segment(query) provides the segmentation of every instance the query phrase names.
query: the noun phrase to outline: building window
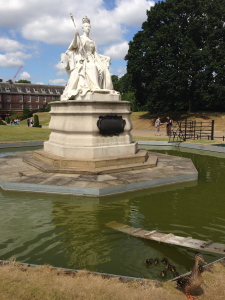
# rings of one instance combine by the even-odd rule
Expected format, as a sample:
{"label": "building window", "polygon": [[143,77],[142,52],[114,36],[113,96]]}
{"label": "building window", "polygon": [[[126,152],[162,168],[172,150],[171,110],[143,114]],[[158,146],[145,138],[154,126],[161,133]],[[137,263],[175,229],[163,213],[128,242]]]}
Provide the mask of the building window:
{"label": "building window", "polygon": [[37,93],[38,92],[38,88],[34,88],[34,92]]}
{"label": "building window", "polygon": [[30,93],[31,91],[29,90],[31,89],[26,87],[25,89],[27,90],[25,91]]}
{"label": "building window", "polygon": [[9,95],[7,95],[6,98],[9,103],[11,100],[11,96]]}
{"label": "building window", "polygon": [[36,109],[39,109],[39,104],[36,104]]}
{"label": "building window", "polygon": [[22,102],[23,100],[23,96],[21,95],[19,95],[19,101]]}
{"label": "building window", "polygon": [[43,96],[43,102],[46,102],[46,96]]}
{"label": "building window", "polygon": [[51,96],[50,99],[52,102],[54,100],[54,96]]}
{"label": "building window", "polygon": [[60,92],[57,88],[56,90],[56,93],[59,94],[60,94]]}
{"label": "building window", "polygon": [[7,109],[11,109],[11,104],[7,104]]}
{"label": "building window", "polygon": [[39,96],[36,96],[35,99],[36,102],[39,102]]}
{"label": "building window", "polygon": [[2,104],[0,102],[0,108],[2,108]]}
{"label": "building window", "polygon": [[28,95],[27,97],[27,101],[30,102],[31,102],[31,95]]}
{"label": "building window", "polygon": [[5,91],[8,92],[10,92],[10,88],[9,87],[5,87]]}
{"label": "building window", "polygon": [[47,91],[43,88],[41,89],[42,93],[45,93]]}
{"label": "building window", "polygon": [[20,104],[20,109],[23,109],[23,104]]}
{"label": "building window", "polygon": [[32,109],[32,105],[30,103],[29,105],[29,109]]}
{"label": "building window", "polygon": [[18,92],[22,92],[22,91],[21,87],[19,87],[17,88]]}
{"label": "building window", "polygon": [[52,94],[53,93],[52,89],[47,89],[50,91],[48,92]]}

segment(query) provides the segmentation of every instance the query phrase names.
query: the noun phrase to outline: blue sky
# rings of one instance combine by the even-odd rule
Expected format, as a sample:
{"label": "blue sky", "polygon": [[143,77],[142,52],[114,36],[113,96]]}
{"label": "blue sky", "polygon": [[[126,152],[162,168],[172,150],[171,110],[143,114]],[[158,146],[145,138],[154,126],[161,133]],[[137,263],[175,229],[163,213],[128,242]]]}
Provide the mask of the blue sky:
{"label": "blue sky", "polygon": [[60,54],[66,51],[74,35],[74,26],[70,17],[70,12],[74,16],[76,24],[80,34],[82,34],[81,26],[82,22],[82,18],[86,15],[91,19],[91,29],[90,38],[94,39],[97,44],[99,53],[110,56],[111,60],[110,73],[120,76],[126,73],[126,62],[124,59],[128,49],[128,43],[141,28],[142,23],[146,20],[146,10],[153,6],[158,1],[140,0],[66,0],[0,0],[0,79],[6,81],[13,78],[20,66],[23,66],[15,80],[24,79],[30,80],[33,83],[54,84],[65,85],[67,81],[67,75],[60,62]]}

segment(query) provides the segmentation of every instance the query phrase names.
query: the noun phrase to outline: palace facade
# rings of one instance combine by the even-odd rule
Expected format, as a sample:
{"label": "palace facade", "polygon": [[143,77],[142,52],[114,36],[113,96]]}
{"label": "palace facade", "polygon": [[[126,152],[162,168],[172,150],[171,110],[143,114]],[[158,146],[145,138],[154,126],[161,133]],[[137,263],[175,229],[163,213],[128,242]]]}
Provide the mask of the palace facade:
{"label": "palace facade", "polygon": [[46,107],[47,103],[60,98],[64,90],[64,86],[49,85],[33,84],[26,83],[0,82],[0,115],[9,115],[13,111],[18,113],[22,112],[24,108],[28,108],[30,110],[35,110],[40,109]]}

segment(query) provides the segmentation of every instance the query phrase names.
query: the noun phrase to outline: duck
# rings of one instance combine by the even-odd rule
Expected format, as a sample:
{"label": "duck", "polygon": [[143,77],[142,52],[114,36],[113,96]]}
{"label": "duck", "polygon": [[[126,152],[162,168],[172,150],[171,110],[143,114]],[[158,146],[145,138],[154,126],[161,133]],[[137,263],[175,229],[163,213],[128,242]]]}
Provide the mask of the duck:
{"label": "duck", "polygon": [[163,277],[165,277],[167,274],[165,270],[164,270],[162,271],[161,271],[160,275]]}
{"label": "duck", "polygon": [[146,259],[146,264],[147,264],[151,265],[154,261],[154,260],[150,258],[151,259]]}
{"label": "duck", "polygon": [[199,272],[202,273],[204,272],[204,270],[203,266],[199,265]]}
{"label": "duck", "polygon": [[191,294],[191,292],[200,287],[200,286],[203,282],[203,280],[200,269],[199,268],[199,261],[201,261],[206,264],[207,264],[202,255],[203,254],[201,254],[197,252],[195,255],[195,261],[191,274],[177,279],[177,283],[180,288],[182,288],[188,300],[193,300],[194,298]]}

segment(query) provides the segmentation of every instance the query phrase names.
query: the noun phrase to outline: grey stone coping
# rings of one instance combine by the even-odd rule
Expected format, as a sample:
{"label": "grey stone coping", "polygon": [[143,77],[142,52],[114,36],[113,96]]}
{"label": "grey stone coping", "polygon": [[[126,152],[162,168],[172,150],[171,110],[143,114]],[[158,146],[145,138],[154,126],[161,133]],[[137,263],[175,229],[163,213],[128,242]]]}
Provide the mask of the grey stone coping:
{"label": "grey stone coping", "polygon": [[138,141],[138,145],[140,145],[142,149],[144,145],[145,146],[164,146],[168,147],[165,149],[174,149],[174,147],[186,148],[191,149],[201,150],[206,151],[222,153],[225,153],[225,147],[216,146],[210,145],[194,144],[186,143],[182,143],[162,141]]}
{"label": "grey stone coping", "polygon": [[[171,148],[179,146],[181,148],[185,148],[201,150],[208,151],[223,153],[225,153],[225,147],[205,145],[199,144],[194,144],[178,142],[158,141],[137,141],[138,145],[142,146],[141,149],[144,146],[166,146]],[[7,143],[0,143],[0,149],[9,148],[13,148],[38,146],[42,146],[44,142],[45,141],[37,141],[35,142],[27,142]]]}
{"label": "grey stone coping", "polygon": [[163,186],[183,182],[187,182],[198,179],[198,172],[190,159],[173,156],[157,153],[153,154],[158,156],[158,162],[157,167],[139,170],[134,170],[110,174],[95,175],[77,174],[45,173],[23,161],[23,157],[27,155],[27,152],[22,152],[0,158],[0,186],[5,190],[51,193],[89,196],[98,197],[123,193],[155,187]]}

